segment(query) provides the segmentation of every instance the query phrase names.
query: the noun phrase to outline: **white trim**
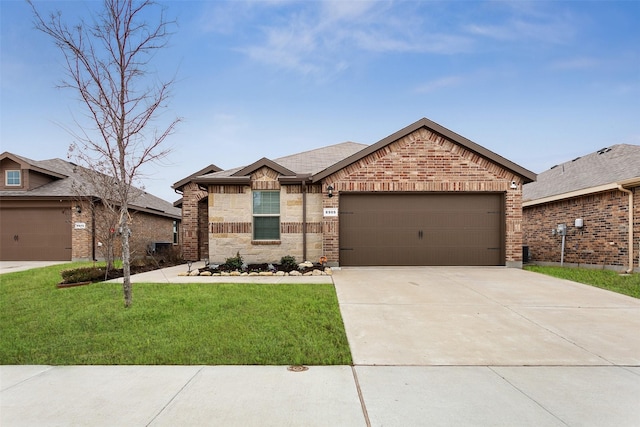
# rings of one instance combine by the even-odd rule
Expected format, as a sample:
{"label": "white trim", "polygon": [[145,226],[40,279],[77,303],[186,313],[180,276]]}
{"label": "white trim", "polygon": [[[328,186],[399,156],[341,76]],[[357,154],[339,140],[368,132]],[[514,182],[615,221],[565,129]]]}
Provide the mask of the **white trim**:
{"label": "white trim", "polygon": [[[5,186],[8,187],[21,187],[22,185],[22,174],[21,170],[18,170],[12,169],[10,170],[5,170]],[[18,184],[9,184],[8,179],[9,181],[8,176],[10,172],[18,172],[19,182]]]}
{"label": "white trim", "polygon": [[555,195],[533,200],[523,201],[522,208],[536,205],[548,203],[566,199],[578,197],[586,195],[591,194],[614,190],[618,190],[618,183],[612,183],[604,185],[582,189],[560,194]]}

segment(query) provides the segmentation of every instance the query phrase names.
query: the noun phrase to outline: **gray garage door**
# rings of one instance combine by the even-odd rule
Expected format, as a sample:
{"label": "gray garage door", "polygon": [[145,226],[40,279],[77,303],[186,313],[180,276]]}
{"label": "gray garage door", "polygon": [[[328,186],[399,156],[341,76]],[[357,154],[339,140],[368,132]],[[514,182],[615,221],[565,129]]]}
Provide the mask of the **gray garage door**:
{"label": "gray garage door", "polygon": [[504,265],[504,195],[491,193],[440,193],[430,194],[341,194],[340,199],[339,215],[340,221],[340,264],[346,266],[407,265],[468,265],[472,266],[489,265]]}
{"label": "gray garage door", "polygon": [[46,207],[34,208],[2,208],[1,215],[1,226],[0,259],[7,261],[25,261],[29,260],[46,261],[56,261],[71,260],[71,214],[70,209],[61,207],[53,208]]}

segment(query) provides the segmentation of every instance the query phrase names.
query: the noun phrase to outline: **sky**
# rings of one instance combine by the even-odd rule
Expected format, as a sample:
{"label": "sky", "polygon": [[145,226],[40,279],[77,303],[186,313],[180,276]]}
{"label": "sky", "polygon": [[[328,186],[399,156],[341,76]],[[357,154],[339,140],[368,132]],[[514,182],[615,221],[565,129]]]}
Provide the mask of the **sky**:
{"label": "sky", "polygon": [[[272,159],[347,141],[372,144],[425,117],[538,174],[555,165],[615,144],[640,144],[640,1],[284,1],[158,1],[168,19],[177,21],[169,45],[155,55],[150,64],[153,79],[176,78],[170,102],[153,126],[161,127],[176,116],[182,120],[163,146],[172,152],[162,161],[145,168],[142,185],[148,192],[172,202],[179,198],[170,185],[213,163],[224,169],[248,165],[263,157]],[[0,152],[7,151],[36,160],[66,158],[76,121],[84,112],[75,92],[57,87],[64,77],[63,57],[50,38],[34,29],[32,11],[25,1],[0,0]],[[65,22],[73,24],[99,10],[102,2],[35,1],[42,15],[59,9]]]}

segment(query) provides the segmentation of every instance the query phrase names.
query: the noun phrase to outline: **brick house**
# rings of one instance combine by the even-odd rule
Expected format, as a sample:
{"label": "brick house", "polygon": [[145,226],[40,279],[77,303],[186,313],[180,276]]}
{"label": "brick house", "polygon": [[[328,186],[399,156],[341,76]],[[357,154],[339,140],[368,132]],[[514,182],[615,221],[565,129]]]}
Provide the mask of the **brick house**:
{"label": "brick house", "polygon": [[[543,264],[558,264],[626,270],[638,269],[640,236],[640,146],[621,144],[604,148],[595,152],[555,166],[539,175],[537,181],[525,185],[523,189],[524,245],[528,247],[530,261]],[[564,255],[562,253],[562,236],[557,231],[559,223],[566,227]]]}
{"label": "brick house", "polygon": [[[60,261],[104,259],[108,240],[114,242],[115,257],[119,255],[119,246],[117,225],[109,223],[113,218],[107,214],[101,201],[87,185],[85,177],[96,173],[61,159],[37,161],[7,152],[0,154],[0,261],[51,260]],[[163,200],[136,188],[130,211],[131,233],[130,247],[133,257],[145,254],[151,245],[157,249],[159,243],[167,246],[179,243],[180,210]]]}
{"label": "brick house", "polygon": [[370,146],[348,142],[272,160],[264,158],[241,168],[192,175],[173,186],[182,190],[183,235],[202,236],[202,229],[206,224],[208,240],[206,251],[201,242],[184,240],[184,258],[205,259],[218,264],[239,252],[247,262],[277,262],[284,255],[315,261],[325,256],[330,265],[503,265],[518,267],[522,266],[522,185],[535,180],[535,174],[459,135],[427,119],[422,119]]}

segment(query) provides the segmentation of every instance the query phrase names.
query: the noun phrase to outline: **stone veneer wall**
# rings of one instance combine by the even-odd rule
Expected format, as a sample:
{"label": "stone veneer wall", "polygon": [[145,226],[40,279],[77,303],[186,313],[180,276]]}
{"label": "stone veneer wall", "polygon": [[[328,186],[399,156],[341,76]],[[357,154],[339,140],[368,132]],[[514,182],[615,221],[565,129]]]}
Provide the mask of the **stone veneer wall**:
{"label": "stone veneer wall", "polygon": [[[530,260],[534,262],[551,263],[561,263],[561,236],[551,234],[559,223],[566,223],[568,232],[565,241],[564,262],[571,265],[607,267],[620,270],[628,266],[629,245],[628,240],[628,194],[616,190],[532,206],[524,207],[524,244],[529,246]],[[638,267],[640,232],[640,188],[636,187],[634,191],[634,243],[633,251],[634,266]],[[575,227],[575,218],[583,218],[584,226],[581,230]]]}
{"label": "stone veneer wall", "polygon": [[[421,128],[326,178],[323,183],[324,188],[331,184],[334,188],[334,197],[323,196],[323,208],[339,208],[340,192],[500,192],[506,194],[505,265],[516,267],[522,267],[522,183],[520,177],[492,162],[437,134]],[[325,254],[331,264],[339,264],[339,217],[328,217],[323,220],[324,239],[323,244]],[[516,181],[517,189],[510,189],[511,181]]]}
{"label": "stone veneer wall", "polygon": [[[267,168],[262,168],[253,174],[251,187],[235,185],[213,185],[209,187],[209,258],[212,263],[221,263],[239,253],[247,263],[279,262],[284,255],[294,256],[299,262],[303,261],[303,189],[301,185],[281,185],[277,179],[279,174]],[[252,241],[252,226],[253,222],[252,207],[252,190],[271,190],[280,191],[280,240],[272,241]],[[322,254],[322,206],[321,185],[307,186],[306,192],[307,206],[306,243],[308,259],[316,261]]]}

